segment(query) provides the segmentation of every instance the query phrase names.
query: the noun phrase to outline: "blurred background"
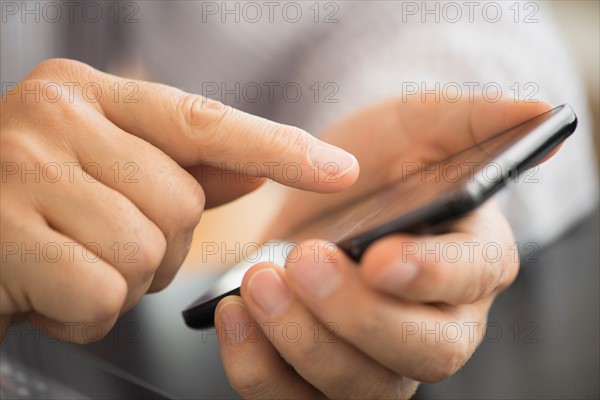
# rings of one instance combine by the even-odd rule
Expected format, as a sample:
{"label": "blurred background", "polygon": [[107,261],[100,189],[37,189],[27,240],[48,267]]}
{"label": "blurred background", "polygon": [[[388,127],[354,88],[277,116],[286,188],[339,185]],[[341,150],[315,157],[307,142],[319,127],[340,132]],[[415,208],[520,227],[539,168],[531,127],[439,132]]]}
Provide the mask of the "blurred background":
{"label": "blurred background", "polygon": [[[220,255],[203,255],[200,243],[204,241],[223,243],[229,248],[234,248],[236,242],[246,243],[256,240],[264,233],[264,229],[272,222],[274,204],[280,192],[274,185],[268,184],[259,190],[229,204],[205,212],[195,234],[195,245],[186,261],[184,271],[202,264],[205,270],[224,268]],[[589,108],[591,112],[595,150],[597,156],[600,137],[600,0],[554,0],[545,2],[536,2],[551,12],[574,58],[586,90]],[[548,64],[546,68],[551,69],[553,64]],[[555,57],[565,57],[561,53]]]}
{"label": "blurred background", "polygon": [[[466,398],[565,399],[600,397],[600,282],[599,269],[600,215],[596,204],[594,211],[577,220],[569,229],[543,247],[535,263],[523,265],[516,283],[498,298],[491,312],[486,339],[471,361],[455,376],[441,383],[421,386],[416,398],[462,399]],[[274,223],[274,212],[282,198],[278,186],[268,182],[261,189],[227,205],[205,212],[198,227],[190,253],[174,283],[161,293],[146,296],[138,306],[121,318],[114,330],[105,340],[86,346],[51,344],[65,351],[84,351],[168,392],[177,398],[230,398],[236,396],[223,373],[214,332],[189,330],[184,324],[180,312],[233,263],[230,259],[223,261],[221,254],[210,255],[203,251],[202,243],[215,243],[233,250],[237,243],[247,243],[260,240],[269,224]],[[117,37],[117,28],[96,26],[84,28],[80,34],[66,36],[55,48],[49,41],[47,31],[58,27],[35,26],[18,27],[2,22],[2,82],[18,80],[40,60],[53,56],[73,55],[69,50],[49,50],[63,46],[79,47],[81,51],[74,57],[117,74],[176,84],[185,71],[193,77],[197,74],[194,56],[196,43],[170,42],[168,35],[174,31],[185,12],[176,13],[177,7],[164,9],[156,20],[149,17],[142,24],[126,28],[126,34],[141,39],[139,51],[122,47],[115,38],[106,51],[95,38],[96,30],[110,38]],[[588,118],[583,122],[593,130],[596,156],[600,134],[600,0],[534,2],[553,15],[583,81],[587,96]],[[542,69],[553,70],[566,54],[560,52],[543,64]],[[178,60],[167,58],[178,50],[187,57],[175,68]],[[156,65],[163,58],[173,63],[173,71]],[[106,55],[113,50],[121,55],[118,60],[109,60]],[[142,2],[142,11],[151,4],[167,4],[158,2]],[[186,36],[196,34],[192,27],[183,32]],[[293,121],[295,116],[282,113],[284,119]],[[12,336],[13,345],[24,345]],[[584,172],[573,170],[573,178]],[[182,85],[185,89],[192,90],[198,87]],[[40,343],[31,343],[35,352]],[[176,6],[187,2],[172,2]]]}
{"label": "blurred background", "polygon": [[594,135],[596,142],[596,150],[598,150],[598,143],[600,136],[600,82],[600,37],[599,30],[600,8],[600,1],[588,0],[554,1],[549,2],[552,8],[555,19],[563,35],[572,49],[586,86],[594,122]]}

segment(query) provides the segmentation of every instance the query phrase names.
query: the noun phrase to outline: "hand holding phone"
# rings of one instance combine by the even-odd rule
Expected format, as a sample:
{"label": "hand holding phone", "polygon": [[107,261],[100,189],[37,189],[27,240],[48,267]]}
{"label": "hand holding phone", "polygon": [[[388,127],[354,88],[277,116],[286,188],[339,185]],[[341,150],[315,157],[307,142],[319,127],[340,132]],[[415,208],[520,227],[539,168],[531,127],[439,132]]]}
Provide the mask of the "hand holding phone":
{"label": "hand holding phone", "polygon": [[285,236],[285,241],[280,242],[280,251],[263,252],[268,257],[240,264],[224,275],[221,281],[184,311],[184,317],[189,327],[200,328],[212,325],[214,309],[219,301],[227,295],[239,293],[239,286],[244,273],[256,262],[266,260],[283,264],[288,251],[292,249],[294,244],[309,238],[318,238],[334,243],[355,260],[359,260],[368,246],[378,239],[397,232],[425,233],[423,232],[442,232],[449,224],[477,207],[503,187],[516,180],[520,174],[548,154],[576,129],[577,119],[569,105],[563,105],[513,127],[437,163],[420,166],[411,174],[379,190],[338,208],[333,212],[312,219]]}

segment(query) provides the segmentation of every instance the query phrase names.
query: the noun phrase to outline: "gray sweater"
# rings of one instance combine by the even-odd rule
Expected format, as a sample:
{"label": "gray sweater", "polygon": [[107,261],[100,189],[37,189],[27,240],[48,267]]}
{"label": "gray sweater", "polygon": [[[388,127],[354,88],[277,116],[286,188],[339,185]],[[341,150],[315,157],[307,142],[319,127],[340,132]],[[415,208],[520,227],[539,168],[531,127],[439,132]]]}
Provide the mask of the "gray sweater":
{"label": "gray sweater", "polygon": [[579,128],[558,154],[536,173],[537,184],[520,183],[503,192],[499,198],[520,242],[548,243],[593,209],[598,201],[598,182],[594,160],[591,123],[584,90],[573,62],[543,3],[485,2],[436,2],[368,1],[340,2],[224,2],[176,1],[101,2],[77,1],[68,6],[63,2],[30,2],[25,10],[21,2],[3,2],[1,32],[1,78],[3,92],[7,82],[18,81],[41,60],[54,57],[74,58],[108,71],[133,62],[141,63],[152,79],[221,100],[233,106],[274,120],[299,126],[317,135],[331,122],[363,105],[392,96],[415,96],[415,90],[429,91],[429,97],[449,98],[458,89],[464,95],[486,95],[492,100],[501,92],[501,98],[541,100],[554,104],[570,102],[580,118]]}

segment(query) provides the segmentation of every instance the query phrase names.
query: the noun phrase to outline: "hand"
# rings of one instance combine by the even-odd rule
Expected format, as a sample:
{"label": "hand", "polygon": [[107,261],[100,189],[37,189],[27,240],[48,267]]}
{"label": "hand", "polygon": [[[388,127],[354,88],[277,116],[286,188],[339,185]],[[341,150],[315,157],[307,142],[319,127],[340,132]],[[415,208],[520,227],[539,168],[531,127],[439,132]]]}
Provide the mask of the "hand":
{"label": "hand", "polygon": [[[205,207],[215,206],[240,196],[256,188],[267,178],[301,189],[328,192],[340,191],[353,183],[358,174],[358,165],[351,155],[313,138],[304,131],[249,115],[205,98],[162,85],[138,81],[130,81],[103,73],[81,63],[68,60],[49,60],[41,64],[1,99],[1,159],[2,163],[1,220],[2,254],[0,292],[0,312],[3,334],[12,316],[22,315],[41,329],[51,325],[54,334],[65,340],[85,342],[91,339],[85,335],[86,325],[93,322],[105,335],[120,313],[134,305],[146,291],[159,290],[169,283],[188,252],[193,232]],[[337,166],[334,182],[325,183],[313,177],[330,175],[332,171],[316,168],[334,162]],[[288,180],[282,167],[291,163],[301,174],[299,179]]]}
{"label": "hand", "polygon": [[[370,247],[358,265],[329,243],[314,240],[303,243],[289,255],[285,271],[267,263],[255,266],[245,275],[240,297],[232,296],[222,300],[217,309],[215,319],[224,366],[232,386],[245,398],[408,398],[416,391],[418,381],[435,382],[454,374],[469,358],[482,339],[488,312],[494,298],[516,278],[518,261],[510,226],[492,201],[453,225],[451,232],[438,235],[393,235],[379,240]],[[343,194],[324,196],[292,192],[277,221],[285,221],[282,231],[309,217],[400,177],[404,162],[430,162],[441,159],[546,110],[543,104],[487,103],[482,100],[452,104],[403,102],[393,100],[360,112],[333,127],[325,136],[330,141],[354,153],[361,164],[362,173],[355,185]],[[501,251],[496,255],[482,251],[487,245]]]}

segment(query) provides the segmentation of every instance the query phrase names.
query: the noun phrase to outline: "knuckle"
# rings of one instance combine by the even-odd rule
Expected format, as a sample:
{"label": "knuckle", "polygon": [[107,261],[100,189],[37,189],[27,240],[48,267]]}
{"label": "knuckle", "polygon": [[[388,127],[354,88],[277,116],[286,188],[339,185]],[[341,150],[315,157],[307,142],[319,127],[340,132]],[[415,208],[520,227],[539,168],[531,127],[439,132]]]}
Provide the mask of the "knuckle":
{"label": "knuckle", "polygon": [[[455,266],[465,271],[455,278],[451,274],[445,284],[446,289],[451,287],[455,288],[449,292],[448,298],[444,299],[446,303],[452,305],[465,304],[469,304],[482,298],[490,293],[491,287],[495,286],[495,272],[487,263],[480,261],[467,261]],[[454,284],[452,284],[452,278],[454,278]]]}
{"label": "knuckle", "polygon": [[[315,340],[309,340],[302,338],[299,340],[288,340],[289,336],[285,336],[289,334],[283,329],[282,334],[283,340],[291,342],[286,345],[286,350],[290,355],[285,357],[291,365],[298,361],[303,365],[319,365],[328,361],[323,359],[326,353],[322,350],[324,349],[318,344],[323,343]],[[328,329],[324,326],[320,326],[319,329],[325,331]],[[302,332],[302,328],[298,324],[298,332]],[[290,326],[288,321],[284,326]],[[314,323],[310,327],[315,327]]]}
{"label": "knuckle", "polygon": [[[49,158],[44,150],[41,142],[36,140],[29,135],[16,133],[4,136],[4,132],[1,140],[0,153],[2,157],[3,166],[8,167],[8,163],[17,163],[24,166],[34,165],[37,163],[45,163]],[[20,178],[20,174],[17,173],[4,176],[5,179],[15,178]]]}
{"label": "knuckle", "polygon": [[55,129],[64,125],[66,120],[71,125],[85,123],[88,116],[88,110],[84,108],[86,103],[94,107],[93,99],[86,102],[79,101],[82,97],[80,91],[65,86],[66,81],[27,78],[19,83],[14,94],[7,97],[6,102],[10,104],[13,119],[19,118],[21,125],[27,125],[27,121],[32,121],[37,129],[46,129],[47,121],[53,121],[49,126]]}
{"label": "knuckle", "polygon": [[289,125],[277,124],[268,133],[272,146],[274,153],[281,151],[281,148],[292,149],[300,154],[307,154],[309,145],[311,139],[308,133],[298,128]]}
{"label": "knuckle", "polygon": [[[143,215],[127,197],[114,190],[106,190],[96,194],[100,197],[100,202],[114,215],[118,216],[116,225],[112,225],[113,233],[118,235],[121,239],[116,243],[119,247],[119,256],[115,255],[115,262],[122,266],[127,267],[124,271],[127,276],[137,280],[138,277],[144,281],[152,275],[160,265],[166,252],[167,242],[163,233],[153,222]],[[107,249],[107,254],[111,254],[113,250]]]}
{"label": "knuckle", "polygon": [[476,292],[468,299],[472,301],[485,297],[494,291],[498,285],[500,280],[502,276],[502,265],[497,263],[483,262],[480,268],[480,274],[479,279],[476,285],[472,285],[473,288],[477,288]]}
{"label": "knuckle", "polygon": [[462,338],[455,343],[449,345],[450,350],[449,351],[448,361],[446,364],[446,369],[442,372],[444,372],[444,379],[448,378],[458,372],[465,364],[469,359],[474,349],[469,341]]}
{"label": "knuckle", "polygon": [[193,186],[192,192],[189,197],[190,204],[188,206],[186,210],[187,218],[187,224],[183,226],[188,230],[192,230],[196,227],[200,220],[205,206],[206,200],[204,192],[201,187],[198,183],[194,181]]}
{"label": "knuckle", "polygon": [[88,64],[75,60],[63,58],[52,58],[43,61],[35,66],[26,77],[25,79],[37,79],[54,82],[63,85],[67,83],[78,85],[84,85],[93,81],[95,76],[98,76],[99,72]]}
{"label": "knuckle", "polygon": [[112,279],[106,279],[102,282],[96,282],[90,289],[90,297],[88,314],[90,322],[98,323],[104,321],[114,320],[120,313],[126,299],[127,293],[127,284],[124,278],[114,273]]}
{"label": "knuckle", "polygon": [[514,264],[514,260],[511,260],[510,251],[507,245],[503,247],[497,247],[499,254],[491,256],[483,253],[478,261],[477,271],[478,272],[476,285],[472,285],[473,288],[478,288],[470,299],[475,300],[488,296],[500,287],[503,283],[507,269],[511,269],[511,264]]}
{"label": "knuckle", "polygon": [[502,264],[497,267],[501,270],[497,275],[496,285],[495,285],[494,289],[499,290],[504,290],[513,283],[516,278],[520,268],[520,263],[518,253],[513,253],[509,250],[505,252],[506,256],[503,257]]}
{"label": "knuckle", "polygon": [[451,301],[448,301],[448,304],[454,305],[471,303],[487,295],[488,291],[487,286],[488,288],[489,284],[485,278],[479,278],[476,283],[471,282],[467,282],[467,284],[461,286],[460,291]]}
{"label": "knuckle", "polygon": [[218,101],[207,98],[196,94],[185,93],[179,94],[176,103],[176,115],[180,117],[177,121],[181,129],[189,138],[194,139],[197,137],[196,132],[199,130],[203,130],[217,124],[231,112],[231,108]]}
{"label": "knuckle", "polygon": [[[141,270],[142,274],[146,277],[153,275],[163,260],[167,248],[166,240],[161,231],[157,227],[153,226],[149,229],[145,229],[143,236],[136,242],[130,242],[125,245],[130,248],[130,253],[133,257],[132,262],[137,262]],[[133,252],[137,253],[135,256]]]}
{"label": "knuckle", "polygon": [[108,335],[108,334],[115,324],[116,321],[112,320],[109,322],[97,323],[99,322],[85,323],[77,324],[76,329],[78,330],[75,334],[67,333],[67,340],[72,342],[76,344],[88,344],[99,341]]}
{"label": "knuckle", "polygon": [[419,386],[419,382],[414,380],[407,377],[398,377],[397,382],[396,390],[399,395],[395,398],[404,399],[408,399],[412,398],[415,394]]}
{"label": "knuckle", "polygon": [[236,364],[236,366],[228,372],[228,379],[230,384],[236,392],[240,393],[243,397],[256,398],[260,398],[271,392],[274,383],[270,373],[263,367],[255,365],[255,368],[246,368],[239,364]]}
{"label": "knuckle", "polygon": [[[34,119],[46,116],[49,111],[65,113],[70,110],[71,114],[65,115],[69,117],[77,117],[78,113],[74,112],[73,107],[66,107],[67,104],[75,103],[72,90],[77,94],[76,98],[81,97],[81,86],[91,82],[94,75],[98,72],[86,64],[74,60],[64,59],[48,59],[35,66],[26,77],[4,93],[2,100],[3,107],[5,106],[12,112],[8,113],[12,120],[15,115],[20,113],[28,119]],[[30,107],[36,107],[36,113],[30,112]],[[26,110],[21,109],[22,104],[27,106]]]}
{"label": "knuckle", "polygon": [[179,204],[173,223],[177,232],[182,232],[186,233],[194,230],[201,218],[205,206],[206,200],[204,192],[198,182],[190,176],[191,177],[185,179],[189,181],[181,185],[183,191],[180,195],[178,200]]}
{"label": "knuckle", "polygon": [[468,340],[462,338],[455,343],[440,342],[437,347],[437,351],[433,351],[429,352],[428,356],[421,365],[414,377],[419,380],[430,383],[435,383],[446,379],[454,375],[466,363],[473,351],[472,347]]}
{"label": "knuckle", "polygon": [[203,159],[207,154],[207,148],[211,150],[211,155],[218,154],[232,144],[227,143],[227,129],[218,129],[223,122],[234,117],[230,116],[235,110],[217,101],[208,99],[196,94],[178,92],[172,95],[170,104],[175,104],[175,110],[171,114],[171,121],[183,144],[182,149],[175,155],[178,161],[188,164],[194,163],[199,159]]}
{"label": "knuckle", "polygon": [[399,376],[391,371],[385,370],[378,380],[376,384],[366,378],[360,379],[347,386],[347,394],[340,397],[347,398],[352,398],[356,396],[356,393],[361,393],[361,398],[376,399],[405,399],[411,397],[416,389],[416,382],[408,378]]}
{"label": "knuckle", "polygon": [[28,76],[48,78],[49,77],[69,75],[70,72],[81,71],[91,71],[92,69],[89,65],[75,60],[63,58],[51,58],[41,62],[35,66]]}

